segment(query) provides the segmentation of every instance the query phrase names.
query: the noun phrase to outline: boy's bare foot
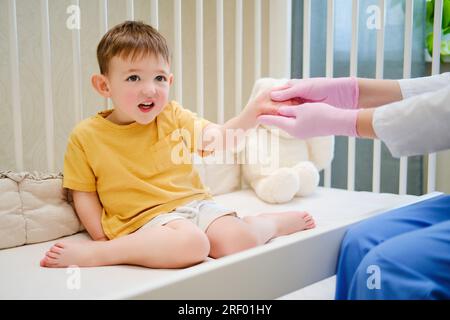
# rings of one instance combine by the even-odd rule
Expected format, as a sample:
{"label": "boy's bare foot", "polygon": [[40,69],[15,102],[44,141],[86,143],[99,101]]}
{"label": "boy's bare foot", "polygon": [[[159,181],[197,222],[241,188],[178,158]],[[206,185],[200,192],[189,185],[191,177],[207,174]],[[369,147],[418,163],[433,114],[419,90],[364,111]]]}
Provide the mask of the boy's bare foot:
{"label": "boy's bare foot", "polygon": [[95,246],[98,244],[94,241],[82,241],[78,242],[61,243],[59,242],[54,245],[47,251],[45,257],[40,262],[40,267],[60,268],[74,265],[82,267],[96,266],[99,265],[97,259],[95,252]]}
{"label": "boy's bare foot", "polygon": [[275,237],[286,235],[296,232],[308,229],[311,229],[315,227],[315,222],[312,216],[306,212],[293,211],[289,212],[265,213],[258,216],[270,218],[276,223],[277,229]]}

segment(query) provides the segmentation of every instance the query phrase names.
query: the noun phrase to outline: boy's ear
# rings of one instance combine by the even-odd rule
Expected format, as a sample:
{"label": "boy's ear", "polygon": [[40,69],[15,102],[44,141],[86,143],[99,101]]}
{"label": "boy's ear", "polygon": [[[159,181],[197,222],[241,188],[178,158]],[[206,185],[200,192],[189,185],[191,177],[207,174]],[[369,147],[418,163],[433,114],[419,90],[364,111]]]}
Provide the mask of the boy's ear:
{"label": "boy's ear", "polygon": [[169,80],[168,80],[170,87],[173,83],[174,77],[172,73],[169,75]]}
{"label": "boy's ear", "polygon": [[101,74],[95,74],[91,77],[91,81],[92,85],[97,92],[101,95],[106,98],[108,98],[111,96],[107,80],[105,76]]}

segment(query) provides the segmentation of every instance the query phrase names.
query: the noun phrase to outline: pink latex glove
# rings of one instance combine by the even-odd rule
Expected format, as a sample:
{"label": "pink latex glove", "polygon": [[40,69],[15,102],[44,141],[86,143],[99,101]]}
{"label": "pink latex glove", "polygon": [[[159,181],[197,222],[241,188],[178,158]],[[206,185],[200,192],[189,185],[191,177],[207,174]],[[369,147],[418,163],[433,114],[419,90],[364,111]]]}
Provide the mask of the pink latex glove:
{"label": "pink latex glove", "polygon": [[269,115],[260,115],[257,120],[260,124],[273,125],[285,131],[296,138],[305,139],[317,136],[340,135],[358,137],[356,125],[358,110],[346,110],[337,108],[324,103],[303,103],[305,104],[294,106],[285,106],[278,109],[279,116]]}
{"label": "pink latex glove", "polygon": [[272,91],[271,96],[272,100],[277,101],[282,101],[295,100],[299,104],[307,102],[323,102],[336,107],[344,109],[354,109],[358,108],[359,88],[357,79],[353,77],[345,77],[343,78],[323,78],[293,79],[287,83],[287,88],[280,90]]}

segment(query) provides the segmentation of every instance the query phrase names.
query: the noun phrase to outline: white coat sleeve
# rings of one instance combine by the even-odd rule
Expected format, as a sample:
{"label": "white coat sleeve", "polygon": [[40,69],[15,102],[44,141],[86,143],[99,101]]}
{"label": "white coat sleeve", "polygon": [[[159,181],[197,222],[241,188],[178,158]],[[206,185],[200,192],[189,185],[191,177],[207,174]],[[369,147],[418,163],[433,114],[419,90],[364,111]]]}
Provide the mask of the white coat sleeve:
{"label": "white coat sleeve", "polygon": [[373,116],[373,127],[377,137],[385,143],[394,157],[417,155],[424,154],[446,149],[450,149],[450,85],[439,90],[415,96],[411,98],[383,106],[376,109]]}
{"label": "white coat sleeve", "polygon": [[435,91],[443,88],[450,84],[450,72],[441,74],[427,77],[423,77],[410,79],[404,79],[398,80],[400,86],[403,99],[407,99],[413,96],[422,94],[428,92]]}

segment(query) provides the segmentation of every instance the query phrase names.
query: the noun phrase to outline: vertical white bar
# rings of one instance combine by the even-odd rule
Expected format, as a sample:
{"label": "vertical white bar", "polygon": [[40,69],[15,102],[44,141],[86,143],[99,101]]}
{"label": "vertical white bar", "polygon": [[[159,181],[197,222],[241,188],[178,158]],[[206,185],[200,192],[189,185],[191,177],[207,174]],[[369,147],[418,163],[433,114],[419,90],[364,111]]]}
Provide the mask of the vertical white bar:
{"label": "vertical white bar", "polygon": [[[72,34],[72,40],[73,72],[74,97],[75,119],[75,124],[81,121],[83,117],[82,92],[81,66],[80,38],[80,29],[76,28],[71,30]],[[79,0],[72,0],[73,5],[77,6],[80,13]],[[81,21],[80,26],[81,28]]]}
{"label": "vertical white bar", "polygon": [[204,73],[203,65],[204,67],[203,54],[203,0],[196,0],[196,77],[197,81],[196,85],[197,91],[197,113],[200,118],[204,116]]}
{"label": "vertical white bar", "polygon": [[311,41],[311,0],[304,0],[303,15],[303,60],[302,65],[303,63],[303,78],[310,78],[310,63]]}
{"label": "vertical white bar", "polygon": [[358,39],[359,27],[358,23],[359,23],[358,19],[359,9],[359,0],[352,0],[352,26],[351,41],[350,64],[350,76],[352,76],[356,77],[357,75],[358,45]]}
{"label": "vertical white bar", "polygon": [[235,26],[235,115],[237,115],[241,112],[242,106],[242,66],[243,44],[243,5],[242,0],[236,0]]}
{"label": "vertical white bar", "polygon": [[[378,6],[380,10],[380,29],[377,30],[376,62],[376,79],[383,79],[384,73],[384,63],[385,31],[385,0],[379,0]],[[375,139],[373,145],[373,157],[372,188],[372,192],[378,193],[380,192],[381,176],[381,140]]]}
{"label": "vertical white bar", "polygon": [[[332,78],[334,73],[334,13],[334,0],[327,0],[327,37],[326,42],[327,40],[326,49],[326,77]],[[329,167],[325,168],[324,173],[324,186],[329,188],[331,185],[331,163]]]}
{"label": "vertical white bar", "polygon": [[433,45],[432,68],[432,75],[436,75],[440,73],[440,56],[441,38],[442,13],[443,5],[442,0],[435,0],[434,12],[433,41]]}
{"label": "vertical white bar", "polygon": [[108,28],[108,0],[99,0],[100,24],[100,37],[101,37],[107,32]]}
{"label": "vertical white bar", "polygon": [[[108,30],[108,0],[99,0],[100,24],[100,39]],[[112,107],[112,103],[110,98],[105,98],[104,101],[105,104],[107,109],[111,109]]]}
{"label": "vertical white bar", "polygon": [[216,30],[217,63],[217,121],[220,125],[224,123],[224,38],[223,40],[224,34],[223,7],[223,0],[216,0],[216,18],[217,26]]}
{"label": "vertical white bar", "polygon": [[414,5],[414,1],[405,1],[405,18],[404,41],[404,47],[403,70],[403,78],[411,78],[412,51],[413,21]]}
{"label": "vertical white bar", "polygon": [[383,79],[384,73],[384,64],[385,32],[385,0],[379,0],[380,18],[380,29],[377,30],[377,34],[376,59],[376,79]]}
{"label": "vertical white bar", "polygon": [[[352,0],[352,31],[351,42],[350,65],[350,76],[357,77],[358,43],[358,26],[359,0]],[[354,190],[355,182],[355,154],[356,146],[354,137],[348,137],[348,168],[347,185],[347,189],[351,191]]]}
{"label": "vertical white bar", "polygon": [[[432,75],[439,74],[440,70],[440,56],[442,20],[443,2],[442,0],[435,0],[434,13],[433,41],[432,71]],[[427,192],[429,193],[435,191],[436,179],[436,153],[428,154],[428,160],[427,183]]]}
{"label": "vertical white bar", "polygon": [[400,160],[399,179],[399,194],[401,195],[405,195],[407,192],[407,181],[408,161],[408,157],[401,157]]}
{"label": "vertical white bar", "polygon": [[269,0],[269,17],[270,21],[269,34],[269,71],[270,77],[281,78],[291,78],[291,43],[292,0]]}
{"label": "vertical white bar", "polygon": [[174,17],[175,49],[174,53],[175,57],[175,70],[176,74],[175,75],[177,80],[176,82],[175,95],[175,99],[182,105],[182,78],[183,80],[182,73],[182,17],[181,4],[181,0],[174,0]]}
{"label": "vertical white bar", "polygon": [[14,0],[9,0],[9,17],[10,31],[9,35],[10,55],[10,67],[11,77],[13,118],[14,128],[14,135],[15,157],[17,171],[24,171],[23,146],[22,125],[22,121],[20,97],[19,65],[18,33],[17,28],[16,1]]}
{"label": "vertical white bar", "polygon": [[[411,77],[412,48],[413,23],[414,1],[405,1],[405,20],[404,43],[403,73],[403,78],[407,79]],[[399,183],[399,194],[403,195],[407,193],[407,181],[408,161],[408,157],[400,157]]]}
{"label": "vertical white bar", "polygon": [[127,19],[130,20],[134,20],[134,0],[127,0],[126,5],[127,15]]}
{"label": "vertical white bar", "polygon": [[157,29],[159,29],[159,25],[158,16],[159,18],[158,9],[158,0],[151,0],[150,4],[151,6],[151,11],[150,22],[153,27]]}
{"label": "vertical white bar", "polygon": [[262,19],[261,14],[262,16],[261,7],[261,0],[254,0],[254,6],[255,4],[254,11],[255,9],[254,16],[254,44],[255,42],[254,52],[255,56],[254,57],[255,61],[254,62],[254,76],[255,80],[261,78],[261,42],[262,44],[261,35],[261,31],[262,25],[261,23]]}
{"label": "vertical white bar", "polygon": [[41,14],[42,28],[41,32],[43,60],[43,74],[45,113],[46,137],[46,144],[47,166],[48,171],[54,172],[55,168],[54,134],[54,112],[52,96],[51,60],[51,53],[50,30],[49,19],[48,0],[41,0]]}
{"label": "vertical white bar", "polygon": [[326,49],[326,77],[333,77],[334,71],[334,14],[334,0],[327,0],[327,31],[326,42],[327,40]]}

